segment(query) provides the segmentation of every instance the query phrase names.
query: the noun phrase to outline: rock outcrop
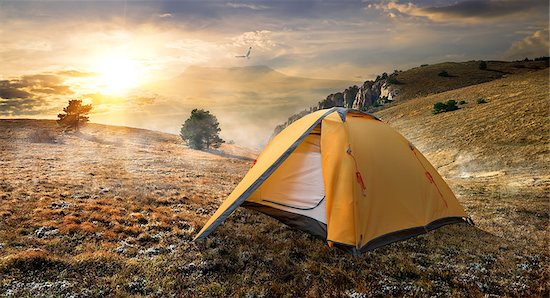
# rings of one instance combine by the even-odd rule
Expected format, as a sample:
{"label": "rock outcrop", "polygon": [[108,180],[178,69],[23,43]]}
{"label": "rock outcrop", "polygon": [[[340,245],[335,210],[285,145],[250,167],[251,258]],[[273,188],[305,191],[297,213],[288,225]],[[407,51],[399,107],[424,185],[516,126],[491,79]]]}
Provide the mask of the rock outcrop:
{"label": "rock outcrop", "polygon": [[354,86],[348,87],[348,88],[344,90],[344,107],[349,108],[353,108],[354,102],[355,104],[357,93],[358,95],[359,87],[355,85]]}
{"label": "rock outcrop", "polygon": [[289,117],[287,121],[275,128],[274,136],[292,123],[305,115],[317,110],[335,107],[341,107],[352,108],[357,110],[366,111],[376,107],[382,106],[396,99],[399,93],[399,89],[397,85],[401,83],[397,80],[398,72],[395,72],[389,76],[386,72],[380,75],[374,80],[365,81],[360,87],[355,85],[348,87],[344,91],[331,94],[324,99],[318,102],[317,106],[311,107]]}
{"label": "rock outcrop", "polygon": [[369,107],[374,105],[378,100],[380,98],[383,81],[379,80],[380,81],[365,81],[363,85],[359,89],[354,102],[351,108],[362,110]]}

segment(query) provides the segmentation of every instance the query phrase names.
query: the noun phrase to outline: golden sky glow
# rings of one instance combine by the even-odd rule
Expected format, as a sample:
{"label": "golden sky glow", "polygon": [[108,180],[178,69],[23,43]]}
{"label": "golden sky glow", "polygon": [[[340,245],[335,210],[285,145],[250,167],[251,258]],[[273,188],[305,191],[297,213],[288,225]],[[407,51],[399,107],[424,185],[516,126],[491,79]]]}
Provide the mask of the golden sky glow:
{"label": "golden sky glow", "polygon": [[[274,125],[284,121],[289,114],[313,104],[327,95],[385,72],[445,61],[520,59],[548,55],[548,2],[536,0],[414,1],[327,1],[306,0],[302,1],[72,1],[0,1],[0,117],[21,117],[54,118],[68,99],[79,98],[94,104],[92,121],[177,132],[193,107],[204,107],[218,112],[224,137],[246,143],[255,138],[268,139]],[[250,59],[236,59],[235,55],[244,55],[249,46],[253,48]],[[194,74],[200,76],[200,80],[189,75],[194,66],[204,67]],[[226,71],[236,67],[246,69],[248,74]],[[288,76],[332,80],[326,81],[293,79]],[[252,133],[243,132],[243,122]]]}

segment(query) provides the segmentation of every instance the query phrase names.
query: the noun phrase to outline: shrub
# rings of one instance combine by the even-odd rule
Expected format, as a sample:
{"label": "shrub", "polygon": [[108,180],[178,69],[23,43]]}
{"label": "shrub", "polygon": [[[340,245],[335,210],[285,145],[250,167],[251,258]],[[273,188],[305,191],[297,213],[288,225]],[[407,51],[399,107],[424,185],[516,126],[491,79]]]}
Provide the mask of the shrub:
{"label": "shrub", "polygon": [[438,72],[438,76],[445,77],[451,77],[451,75],[445,70],[441,71],[439,74]]}
{"label": "shrub", "polygon": [[458,109],[457,102],[454,100],[449,100],[449,102],[448,100],[446,104],[447,106],[447,111],[453,111]]}
{"label": "shrub", "polygon": [[429,65],[430,64],[424,64],[420,65],[420,67],[425,67]]}
{"label": "shrub", "polygon": [[51,130],[45,129],[37,129],[30,133],[28,137],[29,141],[35,143],[57,143],[57,140],[55,135]]}
{"label": "shrub", "polygon": [[200,150],[205,149],[209,149],[210,147],[217,148],[224,142],[219,136],[220,128],[216,117],[208,111],[200,109],[194,109],[189,117],[182,126],[180,133],[181,138],[192,148]]}
{"label": "shrub", "polygon": [[487,63],[485,61],[481,61],[479,65],[479,69],[482,70],[486,70],[487,68]]}
{"label": "shrub", "polygon": [[463,105],[467,103],[466,101],[462,100],[459,102],[459,105]]}
{"label": "shrub", "polygon": [[388,75],[385,71],[381,76],[379,74],[375,80],[375,82],[382,80],[384,80],[388,78]]}
{"label": "shrub", "polygon": [[432,112],[434,114],[440,114],[438,113],[453,111],[458,109],[457,102],[454,100],[450,100],[445,103],[443,102],[439,102],[435,103]]}
{"label": "shrub", "polygon": [[442,102],[438,102],[434,104],[433,110],[433,114],[436,114],[441,113],[446,111],[446,104]]}
{"label": "shrub", "polygon": [[389,78],[388,76],[387,82],[388,84],[392,84],[397,85],[403,84],[404,83],[400,81],[394,76],[390,76]]}
{"label": "shrub", "polygon": [[478,98],[476,101],[477,104],[480,104],[487,103],[486,99],[484,98]]}

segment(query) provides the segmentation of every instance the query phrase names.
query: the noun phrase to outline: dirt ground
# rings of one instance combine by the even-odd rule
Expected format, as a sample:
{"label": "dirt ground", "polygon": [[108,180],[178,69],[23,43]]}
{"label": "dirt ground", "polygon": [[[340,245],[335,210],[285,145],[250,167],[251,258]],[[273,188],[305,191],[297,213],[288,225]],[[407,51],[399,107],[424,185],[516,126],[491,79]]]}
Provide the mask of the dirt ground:
{"label": "dirt ground", "polygon": [[[93,297],[108,296],[199,297],[239,296],[254,297],[350,297],[390,296],[447,297],[547,297],[550,293],[548,240],[548,198],[550,193],[548,99],[548,71],[517,75],[486,83],[408,101],[376,113],[415,144],[443,175],[477,226],[451,225],[412,239],[392,244],[355,258],[303,233],[253,211],[239,209],[214,233],[204,241],[195,243],[190,240],[244,175],[257,152],[229,145],[216,152],[201,152],[182,146],[178,136],[137,129],[89,124],[78,134],[57,135],[55,122],[44,120],[0,120],[0,295],[11,297]],[[434,115],[430,112],[434,102],[449,99],[468,101],[458,111]],[[476,104],[478,97],[486,98],[487,104]]]}

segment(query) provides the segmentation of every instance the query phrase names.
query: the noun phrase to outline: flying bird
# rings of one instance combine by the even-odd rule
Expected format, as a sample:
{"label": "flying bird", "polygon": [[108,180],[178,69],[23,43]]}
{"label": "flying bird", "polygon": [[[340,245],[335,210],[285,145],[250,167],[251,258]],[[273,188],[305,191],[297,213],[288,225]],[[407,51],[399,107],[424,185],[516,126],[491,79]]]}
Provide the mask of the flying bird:
{"label": "flying bird", "polygon": [[247,51],[246,55],[244,55],[234,56],[237,58],[243,58],[250,59],[250,56],[252,47],[249,47],[248,52]]}

